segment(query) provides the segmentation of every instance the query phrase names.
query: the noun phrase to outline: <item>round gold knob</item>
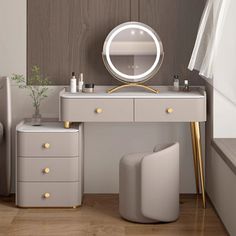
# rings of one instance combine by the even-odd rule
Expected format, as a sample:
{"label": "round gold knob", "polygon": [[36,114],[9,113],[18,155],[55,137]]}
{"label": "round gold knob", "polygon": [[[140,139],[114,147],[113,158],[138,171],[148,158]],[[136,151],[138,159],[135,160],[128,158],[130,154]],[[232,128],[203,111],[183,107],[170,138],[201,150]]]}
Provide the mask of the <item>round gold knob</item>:
{"label": "round gold knob", "polygon": [[49,198],[50,197],[50,193],[45,193],[44,196],[44,198]]}
{"label": "round gold knob", "polygon": [[43,171],[43,173],[48,174],[50,171],[50,169],[48,168],[44,168]]}
{"label": "round gold knob", "polygon": [[169,108],[165,111],[169,114],[173,113],[174,109],[173,111],[173,108]]}
{"label": "round gold knob", "polygon": [[95,110],[97,114],[100,114],[104,111],[100,108],[98,108]]}
{"label": "round gold knob", "polygon": [[50,144],[49,143],[45,143],[44,145],[43,143],[43,147],[46,149],[49,149],[50,148]]}

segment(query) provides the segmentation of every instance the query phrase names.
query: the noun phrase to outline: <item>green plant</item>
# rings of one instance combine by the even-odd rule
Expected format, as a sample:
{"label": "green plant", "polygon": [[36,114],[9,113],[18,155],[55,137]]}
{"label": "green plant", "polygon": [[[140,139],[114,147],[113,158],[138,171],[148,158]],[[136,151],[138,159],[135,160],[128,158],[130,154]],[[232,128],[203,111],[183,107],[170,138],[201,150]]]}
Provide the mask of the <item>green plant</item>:
{"label": "green plant", "polygon": [[26,84],[26,80],[24,76],[23,75],[13,74],[12,78],[10,78],[14,81],[15,81],[19,88],[26,89],[29,91],[29,95],[33,100],[33,108],[34,106],[36,112],[39,112],[40,105],[42,101],[43,100],[48,97],[47,93],[49,89],[48,85],[50,85],[50,81],[45,76],[45,78],[41,76],[40,69],[39,67],[35,65],[35,66],[32,67],[32,71],[31,75],[28,79],[28,84]]}

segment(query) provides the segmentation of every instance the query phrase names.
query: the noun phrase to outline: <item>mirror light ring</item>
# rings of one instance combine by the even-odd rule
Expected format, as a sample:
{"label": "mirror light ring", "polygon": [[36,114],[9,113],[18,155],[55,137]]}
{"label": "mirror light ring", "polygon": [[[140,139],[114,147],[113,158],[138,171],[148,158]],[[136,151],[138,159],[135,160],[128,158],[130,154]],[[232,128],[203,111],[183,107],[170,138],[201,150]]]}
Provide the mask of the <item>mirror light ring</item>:
{"label": "mirror light ring", "polygon": [[[105,42],[103,50],[103,54],[105,54],[106,59],[109,66],[112,70],[113,71],[112,73],[118,76],[119,79],[126,82],[128,81],[131,82],[138,82],[143,81],[149,79],[148,76],[152,74],[158,66],[158,64],[162,64],[160,62],[163,58],[163,50],[161,42],[157,34],[156,35],[154,30],[154,33],[151,28],[142,23],[136,22],[128,22],[120,25],[115,28],[108,36]],[[151,67],[145,72],[139,75],[128,75],[121,72],[114,66],[111,60],[110,55],[110,49],[112,41],[120,32],[126,29],[131,29],[129,28],[135,29],[133,28],[138,29],[146,32],[151,36],[155,43],[157,53],[155,61]]]}

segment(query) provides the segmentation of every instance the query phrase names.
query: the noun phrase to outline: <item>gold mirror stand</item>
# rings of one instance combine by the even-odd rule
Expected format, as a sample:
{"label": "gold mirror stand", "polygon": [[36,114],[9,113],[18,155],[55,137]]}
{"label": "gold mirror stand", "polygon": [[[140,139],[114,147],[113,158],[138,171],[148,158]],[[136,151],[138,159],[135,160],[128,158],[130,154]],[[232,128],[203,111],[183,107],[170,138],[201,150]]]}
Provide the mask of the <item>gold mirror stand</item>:
{"label": "gold mirror stand", "polygon": [[152,92],[157,94],[158,92],[159,94],[159,90],[153,88],[148,86],[137,83],[129,83],[127,84],[121,85],[108,90],[107,93],[111,94],[112,93],[124,88],[131,87],[140,87]]}

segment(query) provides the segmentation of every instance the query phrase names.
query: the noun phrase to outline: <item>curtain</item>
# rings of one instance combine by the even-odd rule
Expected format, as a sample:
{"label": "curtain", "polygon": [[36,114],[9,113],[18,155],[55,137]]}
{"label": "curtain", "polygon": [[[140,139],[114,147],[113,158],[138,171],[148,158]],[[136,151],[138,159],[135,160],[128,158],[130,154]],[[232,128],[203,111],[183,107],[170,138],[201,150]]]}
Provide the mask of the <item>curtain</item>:
{"label": "curtain", "polygon": [[222,36],[222,32],[227,12],[228,7],[231,0],[208,0],[205,7],[200,24],[197,37],[190,62],[188,68],[191,70],[198,70],[200,75],[204,77],[209,79],[213,79],[213,64],[215,55],[216,55],[220,40]]}

